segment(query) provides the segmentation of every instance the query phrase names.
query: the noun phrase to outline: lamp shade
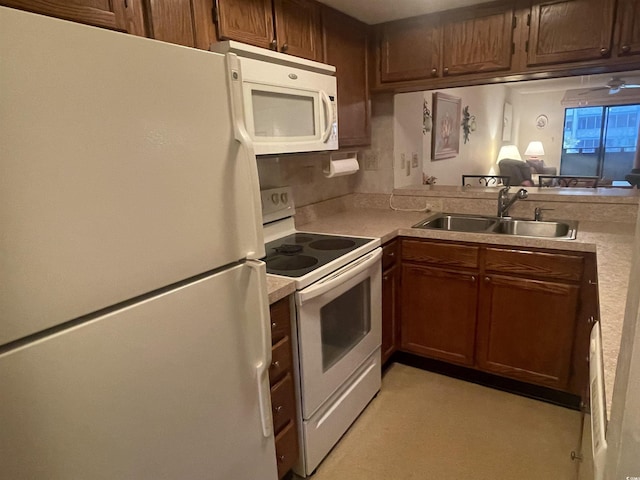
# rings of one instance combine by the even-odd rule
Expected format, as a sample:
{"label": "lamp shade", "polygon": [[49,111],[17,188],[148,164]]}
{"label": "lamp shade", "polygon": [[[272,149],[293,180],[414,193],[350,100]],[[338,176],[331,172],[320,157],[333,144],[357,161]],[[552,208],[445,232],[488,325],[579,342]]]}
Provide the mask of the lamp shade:
{"label": "lamp shade", "polygon": [[498,162],[503,159],[511,159],[518,160],[522,161],[522,158],[518,149],[516,145],[511,144],[509,145],[505,145],[501,147],[498,154],[497,161]]}
{"label": "lamp shade", "polygon": [[542,142],[538,141],[533,141],[529,143],[525,153],[526,156],[534,156],[538,157],[540,156],[544,156],[545,153]]}

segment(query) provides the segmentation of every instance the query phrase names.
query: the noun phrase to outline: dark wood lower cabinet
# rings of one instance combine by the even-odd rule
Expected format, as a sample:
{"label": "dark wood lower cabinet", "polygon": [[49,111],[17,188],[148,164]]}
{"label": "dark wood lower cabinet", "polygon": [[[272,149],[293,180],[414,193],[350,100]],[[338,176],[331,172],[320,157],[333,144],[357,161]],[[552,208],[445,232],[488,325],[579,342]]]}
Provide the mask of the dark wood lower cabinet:
{"label": "dark wood lower cabinet", "polygon": [[402,350],[468,366],[474,365],[474,356],[476,321],[477,285],[477,274],[464,271],[455,271],[416,265],[402,265]]}
{"label": "dark wood lower cabinet", "polygon": [[487,275],[481,280],[479,310],[477,364],[481,370],[561,390],[567,390],[571,371],[572,349],[575,336],[579,286],[547,281],[531,280],[507,276]]}
{"label": "dark wood lower cabinet", "polygon": [[399,303],[400,269],[398,262],[398,241],[393,240],[383,245],[382,266],[382,335],[381,356],[383,365],[388,361],[392,354],[396,352],[400,344]]}
{"label": "dark wood lower cabinet", "polygon": [[556,251],[413,239],[403,239],[401,247],[401,351],[449,363],[582,397],[588,380],[588,364],[586,360],[590,327],[598,315],[595,253]]}
{"label": "dark wood lower cabinet", "polygon": [[271,388],[272,411],[276,449],[276,457],[279,479],[283,478],[291,469],[297,460],[299,453],[297,425],[296,397],[294,384],[293,357],[291,335],[291,320],[290,299],[287,297],[271,305],[270,309],[272,330],[272,362],[269,373]]}

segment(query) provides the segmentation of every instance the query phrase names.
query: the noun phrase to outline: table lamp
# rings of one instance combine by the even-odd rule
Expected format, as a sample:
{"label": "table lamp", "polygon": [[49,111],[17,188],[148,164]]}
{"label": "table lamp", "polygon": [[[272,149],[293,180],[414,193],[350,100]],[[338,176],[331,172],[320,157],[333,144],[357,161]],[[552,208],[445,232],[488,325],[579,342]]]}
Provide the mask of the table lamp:
{"label": "table lamp", "polygon": [[539,157],[544,156],[545,154],[542,142],[540,141],[531,141],[528,145],[525,151],[525,156],[528,156],[530,160],[539,160]]}

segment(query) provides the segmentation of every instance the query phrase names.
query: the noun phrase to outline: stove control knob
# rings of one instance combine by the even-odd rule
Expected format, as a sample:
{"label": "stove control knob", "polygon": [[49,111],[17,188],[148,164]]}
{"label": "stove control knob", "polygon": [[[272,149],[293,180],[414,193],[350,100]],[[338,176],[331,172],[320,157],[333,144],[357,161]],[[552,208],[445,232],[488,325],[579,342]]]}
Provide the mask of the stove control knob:
{"label": "stove control knob", "polygon": [[278,205],[280,196],[276,193],[275,193],[271,195],[271,199],[273,204]]}
{"label": "stove control knob", "polygon": [[286,193],[281,193],[280,198],[281,202],[284,204],[288,204],[288,194]]}

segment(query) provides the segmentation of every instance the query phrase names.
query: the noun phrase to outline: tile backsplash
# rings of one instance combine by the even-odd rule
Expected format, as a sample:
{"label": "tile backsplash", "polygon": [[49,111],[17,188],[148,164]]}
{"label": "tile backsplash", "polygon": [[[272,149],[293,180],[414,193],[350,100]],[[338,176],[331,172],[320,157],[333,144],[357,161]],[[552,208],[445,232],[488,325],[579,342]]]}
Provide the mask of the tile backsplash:
{"label": "tile backsplash", "polygon": [[262,189],[283,186],[291,186],[295,206],[299,207],[341,196],[354,192],[357,174],[331,178],[326,178],[323,172],[324,164],[329,161],[329,153],[312,153],[304,154],[289,155],[278,157],[258,157],[258,170]]}

